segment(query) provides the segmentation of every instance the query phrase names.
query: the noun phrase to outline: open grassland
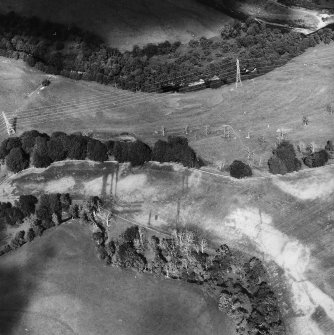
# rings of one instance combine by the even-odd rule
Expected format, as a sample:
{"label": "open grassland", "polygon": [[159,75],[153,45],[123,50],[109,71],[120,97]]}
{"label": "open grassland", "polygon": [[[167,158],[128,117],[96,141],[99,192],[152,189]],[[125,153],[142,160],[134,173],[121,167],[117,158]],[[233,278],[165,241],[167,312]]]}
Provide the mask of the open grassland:
{"label": "open grassland", "polygon": [[122,49],[131,49],[135,45],[144,45],[148,43],[157,43],[165,40],[187,42],[194,37],[198,38],[202,36],[210,37],[218,35],[221,28],[224,24],[234,20],[220,11],[201,4],[195,0],[185,0],[181,1],[173,0],[166,1],[146,0],[100,0],[97,4],[89,0],[68,1],[64,0],[14,0],[3,0],[0,5],[0,11],[6,12],[13,11],[26,16],[36,16],[42,19],[70,25],[74,24],[86,30],[93,31],[102,37],[110,46]]}
{"label": "open grassland", "polygon": [[115,163],[67,162],[55,164],[47,169],[33,169],[11,178],[3,184],[1,193],[6,199],[14,198],[21,194],[52,192],[71,192],[77,200],[90,195],[98,195],[108,199],[116,193],[117,201],[117,221],[122,222],[126,219],[145,226],[166,229],[177,224],[200,229],[214,245],[224,243],[263,258],[270,267],[271,261],[284,270],[284,277],[273,276],[272,281],[277,287],[277,292],[283,294],[282,284],[289,293],[292,299],[286,299],[286,295],[281,295],[281,305],[284,311],[290,335],[317,335],[321,334],[330,335],[334,324],[334,283],[333,279],[334,267],[333,259],[334,227],[334,171],[333,166],[303,171],[286,176],[256,177],[246,180],[238,180],[225,176],[197,170],[192,171],[179,167],[173,170],[169,165],[158,166],[154,164],[146,168],[130,170],[123,164],[117,171]]}
{"label": "open grassland", "polygon": [[[52,78],[50,86],[42,90],[39,85],[44,75],[37,71],[26,68],[21,62],[0,58],[0,102],[9,117],[17,117],[17,134],[30,129],[36,129],[50,133],[57,130],[68,131],[102,131],[114,133],[125,131],[134,133],[143,140],[151,144],[161,137],[161,127],[165,126],[167,135],[172,134],[185,135],[184,128],[189,125],[188,137],[193,148],[205,159],[214,163],[230,162],[234,159],[247,159],[247,150],[255,154],[255,163],[264,165],[276,141],[277,130],[283,128],[290,140],[296,143],[301,141],[307,144],[314,142],[320,147],[324,147],[325,141],[333,137],[334,117],[326,111],[326,106],[334,103],[333,97],[334,91],[334,60],[333,56],[334,43],[326,46],[322,45],[309,50],[286,65],[251,81],[244,81],[243,86],[236,89],[234,85],[228,85],[216,90],[207,89],[202,91],[184,94],[165,94],[133,93],[93,83],[78,82],[60,77]],[[237,139],[229,141],[221,137],[224,124],[231,125],[237,134]],[[305,128],[302,123],[303,116],[307,116],[311,123]],[[0,123],[2,139],[6,136],[3,119]],[[206,124],[208,132],[206,137]]]}
{"label": "open grassland", "polygon": [[157,279],[152,276],[105,266],[97,257],[89,229],[75,222],[50,230],[42,237],[12,253],[0,258],[0,333],[4,335],[14,335],[29,334],[33,335],[48,334],[70,335],[113,334],[117,335],[166,334],[215,334],[233,335],[229,321],[223,313],[218,310],[217,303],[204,295],[198,287],[178,281]]}

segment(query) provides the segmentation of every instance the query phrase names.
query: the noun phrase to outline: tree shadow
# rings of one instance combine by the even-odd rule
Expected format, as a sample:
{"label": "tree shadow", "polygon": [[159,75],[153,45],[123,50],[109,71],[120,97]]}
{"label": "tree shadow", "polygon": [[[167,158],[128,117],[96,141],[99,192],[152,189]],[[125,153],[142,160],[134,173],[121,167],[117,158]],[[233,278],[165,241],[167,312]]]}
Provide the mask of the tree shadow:
{"label": "tree shadow", "polygon": [[17,334],[17,328],[24,313],[28,308],[31,298],[38,288],[39,282],[34,274],[38,274],[38,277],[41,277],[41,272],[45,269],[46,265],[55,255],[54,247],[48,246],[40,250],[38,257],[31,259],[24,265],[6,266],[2,265],[2,257],[6,258],[15,257],[15,252],[19,252],[19,250],[15,251],[14,252],[0,257],[0,334],[5,335],[12,335]]}

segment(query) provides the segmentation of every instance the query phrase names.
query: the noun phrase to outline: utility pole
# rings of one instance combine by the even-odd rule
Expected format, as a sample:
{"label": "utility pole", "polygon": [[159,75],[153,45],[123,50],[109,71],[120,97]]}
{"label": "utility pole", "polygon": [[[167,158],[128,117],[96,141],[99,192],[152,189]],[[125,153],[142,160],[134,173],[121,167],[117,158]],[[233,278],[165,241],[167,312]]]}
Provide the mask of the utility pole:
{"label": "utility pole", "polygon": [[238,84],[240,84],[240,86],[242,86],[241,75],[240,68],[240,64],[239,59],[237,59],[236,64],[237,69],[236,80],[236,88],[238,88]]}
{"label": "utility pole", "polygon": [[162,136],[165,137],[165,128],[166,127],[162,126]]}
{"label": "utility pole", "polygon": [[224,125],[223,128],[223,137],[227,139],[230,139],[231,138],[231,134],[230,127],[228,125]]}
{"label": "utility pole", "polygon": [[15,134],[15,130],[12,125],[9,121],[7,117],[6,116],[5,112],[2,112],[2,113],[5,123],[8,135],[10,135],[10,136],[14,134]]}
{"label": "utility pole", "polygon": [[209,127],[211,126],[207,125],[205,127],[205,135],[208,136],[209,132]]}

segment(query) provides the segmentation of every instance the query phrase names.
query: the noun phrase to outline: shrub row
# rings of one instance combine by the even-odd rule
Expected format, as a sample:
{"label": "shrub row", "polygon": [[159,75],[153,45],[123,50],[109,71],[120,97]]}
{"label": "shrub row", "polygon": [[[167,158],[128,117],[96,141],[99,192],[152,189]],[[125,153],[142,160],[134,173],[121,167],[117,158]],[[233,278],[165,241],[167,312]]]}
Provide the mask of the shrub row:
{"label": "shrub row", "polygon": [[193,149],[189,147],[187,139],[180,137],[169,137],[167,142],[159,140],[154,146],[153,150],[146,144],[138,140],[133,142],[118,141],[118,142],[109,141],[105,143],[89,137],[78,134],[74,134],[68,135],[62,132],[54,132],[51,137],[46,134],[42,134],[35,130],[25,132],[19,137],[11,137],[4,140],[0,146],[0,159],[5,160],[8,168],[13,172],[18,172],[32,165],[38,168],[44,168],[48,166],[53,162],[60,161],[67,159],[79,160],[83,160],[87,159],[102,162],[108,160],[109,155],[113,155],[116,160],[122,163],[129,162],[134,166],[141,166],[146,162],[152,160],[163,162],[177,162],[189,167],[199,167],[204,165],[203,161],[199,159]]}

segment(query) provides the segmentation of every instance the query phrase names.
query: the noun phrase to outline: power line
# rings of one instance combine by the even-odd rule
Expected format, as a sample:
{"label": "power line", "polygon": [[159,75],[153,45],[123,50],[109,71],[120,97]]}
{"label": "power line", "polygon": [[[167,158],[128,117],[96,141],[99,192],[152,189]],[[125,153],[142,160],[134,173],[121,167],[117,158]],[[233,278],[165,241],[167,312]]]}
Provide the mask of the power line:
{"label": "power line", "polygon": [[[124,103],[125,101],[129,102],[133,102],[134,105],[136,102],[141,103],[143,100],[138,101],[137,97],[135,96],[133,99],[128,97],[125,97],[127,98],[122,100],[122,99],[117,102],[120,103]],[[264,66],[259,68],[259,70],[262,70],[267,69],[267,70],[276,68],[280,65],[286,65],[286,63],[281,64],[278,64],[270,66]],[[94,104],[100,101],[104,104],[101,107],[104,107],[106,102],[101,98],[101,100],[94,98],[90,98],[89,102],[90,104]],[[45,112],[42,116],[50,116],[54,116],[54,112],[52,112],[45,114]],[[247,79],[248,78],[253,77],[253,75],[243,75],[243,77]],[[119,106],[111,107],[110,109],[118,108],[124,106],[122,105]],[[56,106],[61,106],[58,108],[63,108],[66,106],[64,105],[53,105]],[[127,96],[131,93],[124,93],[126,94],[122,94],[122,96]],[[227,74],[234,72],[232,71],[228,71],[224,73]],[[46,107],[38,107],[41,109],[48,108]],[[39,116],[38,117],[39,121],[41,121],[41,116]],[[78,105],[80,106],[85,103],[84,102]],[[107,97],[107,93],[106,93],[102,96],[106,95]],[[80,111],[81,110],[75,112],[75,113],[80,112]],[[38,115],[34,114],[33,117]],[[217,72],[215,68],[215,73]],[[329,58],[325,58],[328,59],[329,61]],[[133,94],[136,95],[134,92]],[[118,97],[121,96],[120,94]],[[60,114],[59,111],[58,114]]]}

